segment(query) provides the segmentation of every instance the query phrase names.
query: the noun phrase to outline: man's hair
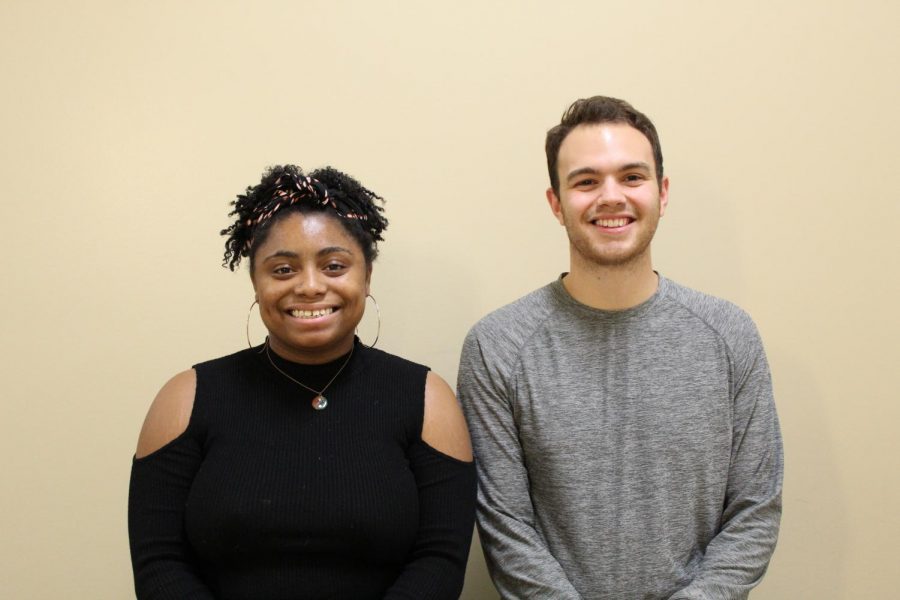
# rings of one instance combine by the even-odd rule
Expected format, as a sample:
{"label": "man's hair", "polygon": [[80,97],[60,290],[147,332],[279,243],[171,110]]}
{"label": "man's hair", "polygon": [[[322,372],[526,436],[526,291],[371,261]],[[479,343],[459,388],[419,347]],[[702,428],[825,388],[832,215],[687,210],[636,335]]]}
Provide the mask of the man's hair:
{"label": "man's hair", "polygon": [[573,129],[581,125],[592,125],[606,123],[622,123],[635,128],[647,138],[651,146],[655,165],[655,173],[658,183],[661,183],[663,175],[663,159],[658,135],[654,125],[648,117],[623,100],[604,96],[595,96],[588,98],[580,99],[571,104],[563,114],[560,124],[550,129],[546,137],[545,148],[551,186],[554,192],[559,195],[559,177],[557,169],[560,148],[564,140]]}

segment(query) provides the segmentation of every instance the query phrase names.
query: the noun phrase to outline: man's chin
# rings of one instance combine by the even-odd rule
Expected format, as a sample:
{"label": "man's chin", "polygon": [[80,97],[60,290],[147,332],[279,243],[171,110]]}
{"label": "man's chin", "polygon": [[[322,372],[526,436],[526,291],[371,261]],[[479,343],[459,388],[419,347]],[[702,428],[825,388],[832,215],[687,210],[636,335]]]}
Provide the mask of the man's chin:
{"label": "man's chin", "polygon": [[609,268],[625,268],[640,263],[646,255],[649,248],[648,246],[638,249],[631,247],[624,247],[618,248],[606,246],[602,248],[593,247],[586,249],[576,249],[585,262],[593,264],[597,266]]}

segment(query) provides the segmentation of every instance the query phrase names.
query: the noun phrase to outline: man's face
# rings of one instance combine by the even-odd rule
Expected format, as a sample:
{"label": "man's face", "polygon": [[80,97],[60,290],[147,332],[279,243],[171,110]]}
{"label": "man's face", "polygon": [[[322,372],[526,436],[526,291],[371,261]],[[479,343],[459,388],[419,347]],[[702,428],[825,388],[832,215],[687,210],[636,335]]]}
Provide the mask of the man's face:
{"label": "man's face", "polygon": [[650,258],[649,248],[659,220],[667,205],[668,177],[657,183],[651,145],[648,139],[636,129],[626,124],[603,123],[578,126],[570,132],[561,145],[558,158],[559,194],[548,188],[547,196],[551,209],[558,220],[567,229],[573,261],[604,266],[629,266]]}

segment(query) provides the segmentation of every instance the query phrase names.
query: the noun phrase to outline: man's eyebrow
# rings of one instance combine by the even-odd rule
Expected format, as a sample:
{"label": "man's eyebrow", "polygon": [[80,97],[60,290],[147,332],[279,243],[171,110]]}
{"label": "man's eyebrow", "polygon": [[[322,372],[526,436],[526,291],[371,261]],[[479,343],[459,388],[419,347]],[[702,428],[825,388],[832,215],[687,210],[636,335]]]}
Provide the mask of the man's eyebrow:
{"label": "man's eyebrow", "polygon": [[566,180],[570,181],[582,175],[589,174],[596,174],[600,171],[591,167],[581,167],[583,168],[576,169],[567,174]]}
{"label": "man's eyebrow", "polygon": [[[601,171],[592,167],[583,167],[574,170],[569,173],[565,179],[569,182],[578,177],[584,175],[595,175],[600,173]],[[627,163],[618,167],[617,171],[620,172],[632,170],[642,170],[648,172],[652,171],[649,164],[643,161],[637,161],[635,162]]]}

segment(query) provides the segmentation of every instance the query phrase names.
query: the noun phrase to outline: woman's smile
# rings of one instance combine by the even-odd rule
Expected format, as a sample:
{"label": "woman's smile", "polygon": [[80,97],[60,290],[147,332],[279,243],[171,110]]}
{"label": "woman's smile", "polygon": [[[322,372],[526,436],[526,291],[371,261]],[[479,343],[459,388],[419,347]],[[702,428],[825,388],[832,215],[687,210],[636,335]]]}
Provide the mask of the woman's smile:
{"label": "woman's smile", "polygon": [[290,315],[296,318],[304,320],[312,320],[328,316],[334,313],[336,309],[332,306],[327,308],[313,309],[291,309],[288,311]]}
{"label": "woman's smile", "polygon": [[269,341],[273,350],[286,359],[306,363],[321,363],[330,361],[349,351],[353,344],[355,330],[363,314],[370,272],[361,247],[337,218],[321,212],[295,212],[285,216],[274,223],[268,237],[258,250],[253,273],[253,280],[262,318],[269,332]]}

